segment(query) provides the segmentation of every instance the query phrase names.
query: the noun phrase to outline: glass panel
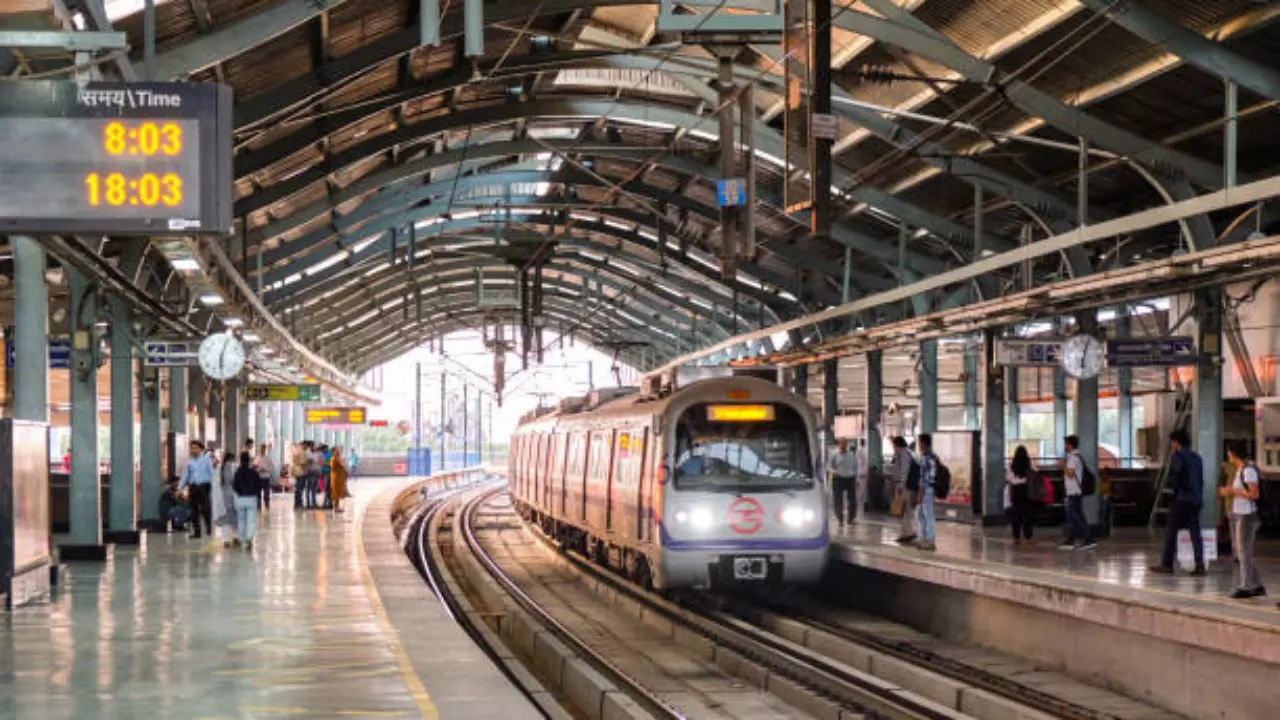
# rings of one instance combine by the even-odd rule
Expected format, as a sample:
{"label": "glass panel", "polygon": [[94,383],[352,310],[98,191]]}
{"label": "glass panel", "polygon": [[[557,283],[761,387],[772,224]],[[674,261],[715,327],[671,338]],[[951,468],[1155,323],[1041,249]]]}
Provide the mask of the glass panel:
{"label": "glass panel", "polygon": [[674,478],[677,489],[735,490],[739,489],[760,490],[771,488],[809,488],[813,483],[809,436],[802,418],[791,407],[776,405],[773,420],[750,422],[734,421],[722,422],[712,421],[707,404],[698,404],[685,411],[677,426]]}

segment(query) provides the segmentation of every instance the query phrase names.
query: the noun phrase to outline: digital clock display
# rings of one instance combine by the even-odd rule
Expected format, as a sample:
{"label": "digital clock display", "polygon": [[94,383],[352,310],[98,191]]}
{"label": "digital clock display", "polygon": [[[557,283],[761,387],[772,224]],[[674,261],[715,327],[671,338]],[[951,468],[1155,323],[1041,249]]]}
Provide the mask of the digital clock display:
{"label": "digital clock display", "polygon": [[0,83],[0,232],[69,232],[135,234],[225,233],[230,227],[230,205],[233,192],[230,159],[230,92],[218,85],[186,83],[91,84],[83,87],[61,82]]}

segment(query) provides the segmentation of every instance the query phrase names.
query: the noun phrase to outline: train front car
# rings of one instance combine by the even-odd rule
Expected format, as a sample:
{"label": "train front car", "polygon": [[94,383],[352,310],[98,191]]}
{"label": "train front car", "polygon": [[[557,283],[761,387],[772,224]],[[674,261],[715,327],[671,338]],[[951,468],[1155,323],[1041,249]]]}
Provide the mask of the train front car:
{"label": "train front car", "polygon": [[662,559],[654,583],[660,586],[723,589],[815,583],[819,580],[826,560],[829,541],[825,495],[820,470],[814,416],[805,399],[773,383],[747,376],[700,381],[675,393],[663,414],[663,486],[659,533]]}

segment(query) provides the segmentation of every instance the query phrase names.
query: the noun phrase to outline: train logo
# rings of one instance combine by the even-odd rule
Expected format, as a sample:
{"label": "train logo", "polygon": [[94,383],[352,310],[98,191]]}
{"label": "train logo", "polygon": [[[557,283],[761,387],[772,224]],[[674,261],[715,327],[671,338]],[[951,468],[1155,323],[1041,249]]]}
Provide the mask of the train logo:
{"label": "train logo", "polygon": [[736,533],[746,535],[753,534],[759,531],[763,525],[764,513],[762,506],[756,499],[747,497],[735,500],[729,507],[728,515],[730,528]]}

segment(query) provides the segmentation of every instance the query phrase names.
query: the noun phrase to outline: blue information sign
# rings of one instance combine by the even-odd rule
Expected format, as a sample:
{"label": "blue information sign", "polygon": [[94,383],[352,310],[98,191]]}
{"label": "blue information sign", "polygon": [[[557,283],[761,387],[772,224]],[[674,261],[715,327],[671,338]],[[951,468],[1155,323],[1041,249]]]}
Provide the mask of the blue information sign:
{"label": "blue information sign", "polygon": [[[71,365],[71,346],[69,340],[61,339],[49,340],[49,369],[69,369]],[[14,367],[16,362],[16,355],[15,344],[11,341],[6,341],[6,366],[10,368]]]}
{"label": "blue information sign", "polygon": [[717,201],[719,207],[737,207],[746,204],[746,180],[742,177],[717,180]]}
{"label": "blue information sign", "polygon": [[1197,357],[1194,340],[1189,337],[1168,337],[1170,338],[1113,340],[1107,342],[1107,364],[1114,367],[1165,366],[1182,366],[1195,364]]}

